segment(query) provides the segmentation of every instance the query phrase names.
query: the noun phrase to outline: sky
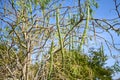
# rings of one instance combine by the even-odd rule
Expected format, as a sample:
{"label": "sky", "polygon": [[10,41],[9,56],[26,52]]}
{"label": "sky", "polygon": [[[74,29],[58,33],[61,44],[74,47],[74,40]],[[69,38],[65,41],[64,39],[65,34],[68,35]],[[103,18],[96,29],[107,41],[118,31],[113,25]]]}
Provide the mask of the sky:
{"label": "sky", "polygon": [[98,4],[99,4],[99,8],[97,9],[96,9],[94,17],[99,18],[108,18],[109,19],[117,17],[116,16],[116,14],[114,8],[115,8],[113,0],[97,0]]}

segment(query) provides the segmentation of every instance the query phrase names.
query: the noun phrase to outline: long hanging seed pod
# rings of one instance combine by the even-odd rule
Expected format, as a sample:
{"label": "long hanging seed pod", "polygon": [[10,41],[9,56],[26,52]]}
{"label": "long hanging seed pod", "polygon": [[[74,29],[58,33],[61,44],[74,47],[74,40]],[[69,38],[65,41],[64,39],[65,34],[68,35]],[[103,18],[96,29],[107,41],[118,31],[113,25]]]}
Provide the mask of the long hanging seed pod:
{"label": "long hanging seed pod", "polygon": [[[72,42],[72,38],[71,40],[72,36],[73,35],[69,35],[69,52],[72,48],[71,49],[72,43],[71,45]],[[71,18],[71,14],[69,12],[68,16],[68,20],[72,19]],[[71,26],[70,24],[69,29],[71,29],[72,25]],[[71,21],[70,22],[71,24]]]}
{"label": "long hanging seed pod", "polygon": [[57,9],[56,12],[56,23],[57,29],[59,40],[59,44],[61,49],[62,57],[63,67],[64,65],[64,52],[63,47],[63,43],[60,31],[59,18],[59,9]]}
{"label": "long hanging seed pod", "polygon": [[89,23],[90,13],[90,1],[88,0],[86,0],[86,5],[87,9],[86,14],[87,14],[86,19],[86,23],[84,31],[82,37],[80,45],[79,49],[80,48],[79,50],[81,51],[83,45],[85,41],[85,37],[87,36],[87,32]]}
{"label": "long hanging seed pod", "polygon": [[50,70],[48,76],[48,80],[50,80],[52,71],[53,69],[53,52],[52,54],[53,48],[53,46],[54,44],[52,40],[50,51]]}

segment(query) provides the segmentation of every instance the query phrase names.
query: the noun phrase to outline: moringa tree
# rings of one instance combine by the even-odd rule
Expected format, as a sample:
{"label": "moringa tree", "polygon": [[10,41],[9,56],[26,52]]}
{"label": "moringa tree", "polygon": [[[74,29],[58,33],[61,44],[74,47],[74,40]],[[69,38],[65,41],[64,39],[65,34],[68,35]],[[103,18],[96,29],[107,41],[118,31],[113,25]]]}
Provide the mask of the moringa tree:
{"label": "moringa tree", "polygon": [[[99,42],[99,39],[100,40],[105,43],[110,51],[111,51],[111,47],[119,51],[120,50],[116,45],[114,41],[114,37],[112,36],[111,31],[115,31],[119,36],[120,32],[120,31],[118,27],[119,23],[120,16],[119,15],[119,5],[120,3],[116,0],[112,1],[115,3],[115,10],[117,13],[116,17],[117,16],[119,18],[111,19],[99,19],[94,18],[93,12],[94,8],[98,8],[98,3],[94,0],[84,0],[86,1],[80,0],[70,0],[70,2],[69,2],[65,0],[1,0],[0,3],[1,4],[0,9],[0,19],[2,27],[0,27],[1,31],[0,33],[1,37],[1,41],[5,41],[5,42],[9,47],[10,45],[10,50],[14,48],[15,56],[16,66],[15,66],[16,69],[19,74],[15,74],[12,70],[14,67],[10,68],[11,70],[11,75],[13,79],[34,80],[45,80],[48,78],[46,77],[51,78],[52,71],[53,64],[54,66],[53,57],[54,55],[61,51],[62,57],[62,67],[64,71],[65,69],[65,61],[66,57],[64,56],[68,53],[65,53],[65,49],[67,49],[70,51],[75,49],[79,52],[78,54],[82,53],[86,53],[83,51],[87,51],[88,45],[91,45],[90,42]],[[106,39],[98,32],[99,29],[109,34],[110,37],[112,41],[110,41]],[[48,73],[44,70],[46,69],[45,65],[47,60],[50,60],[50,65],[51,63],[49,76],[44,76]]]}

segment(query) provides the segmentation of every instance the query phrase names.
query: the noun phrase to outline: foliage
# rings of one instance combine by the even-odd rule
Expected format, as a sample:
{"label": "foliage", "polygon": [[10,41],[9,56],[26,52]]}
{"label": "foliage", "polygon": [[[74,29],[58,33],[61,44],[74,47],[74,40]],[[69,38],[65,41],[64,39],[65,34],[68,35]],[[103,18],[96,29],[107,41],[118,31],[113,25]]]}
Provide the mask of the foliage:
{"label": "foliage", "polygon": [[112,80],[111,75],[113,73],[113,69],[112,69],[108,67],[106,68],[103,66],[107,63],[105,63],[107,59],[107,56],[104,55],[103,47],[102,46],[99,50],[98,48],[98,51],[89,51],[93,54],[89,57],[91,58],[89,62],[89,65],[94,72],[94,79],[99,79]]}
{"label": "foliage", "polygon": [[[16,64],[15,58],[16,60],[15,54],[12,49],[9,48],[11,47],[4,45],[6,44],[0,44],[0,72],[1,70],[0,75],[2,79],[3,79],[7,77],[12,77],[10,73],[9,71],[8,73],[9,69],[14,70],[12,69],[16,70],[13,68],[15,68]],[[9,68],[8,67],[9,65]]]}
{"label": "foliage", "polygon": [[[53,70],[51,74],[51,80],[63,79],[72,80],[80,79],[85,80],[83,79],[88,80],[99,79],[112,80],[111,73],[112,75],[112,70],[109,69],[111,68],[107,68],[103,67],[105,63],[105,61],[108,59],[104,59],[103,61],[103,58],[107,58],[103,56],[102,58],[101,55],[99,54],[103,54],[104,56],[104,53],[100,53],[99,51],[97,52],[92,52],[93,56],[93,57],[90,58],[86,55],[81,53],[81,54],[75,50],[69,51],[65,50],[65,66],[63,69],[62,64],[62,56],[60,52],[56,53],[53,57]],[[50,60],[46,63],[46,67],[49,68],[50,66]],[[99,59],[100,58],[102,59]]]}

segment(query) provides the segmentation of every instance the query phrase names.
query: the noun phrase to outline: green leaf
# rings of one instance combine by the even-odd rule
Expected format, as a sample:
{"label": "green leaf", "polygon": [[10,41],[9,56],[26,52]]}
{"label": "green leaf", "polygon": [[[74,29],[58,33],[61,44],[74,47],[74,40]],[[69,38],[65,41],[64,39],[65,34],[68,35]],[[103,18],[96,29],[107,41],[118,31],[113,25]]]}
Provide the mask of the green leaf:
{"label": "green leaf", "polygon": [[9,31],[9,27],[8,26],[4,29],[7,31]]}
{"label": "green leaf", "polygon": [[99,7],[98,3],[95,3],[95,7],[98,8]]}
{"label": "green leaf", "polygon": [[93,11],[90,7],[90,15],[92,16]]}
{"label": "green leaf", "polygon": [[38,0],[34,0],[35,5],[38,5]]}
{"label": "green leaf", "polygon": [[120,30],[116,31],[119,37],[120,33]]}
{"label": "green leaf", "polygon": [[2,28],[0,28],[0,31],[2,31]]}
{"label": "green leaf", "polygon": [[90,35],[90,39],[92,42],[92,37]]}
{"label": "green leaf", "polygon": [[20,6],[20,1],[16,1],[17,6]]}

